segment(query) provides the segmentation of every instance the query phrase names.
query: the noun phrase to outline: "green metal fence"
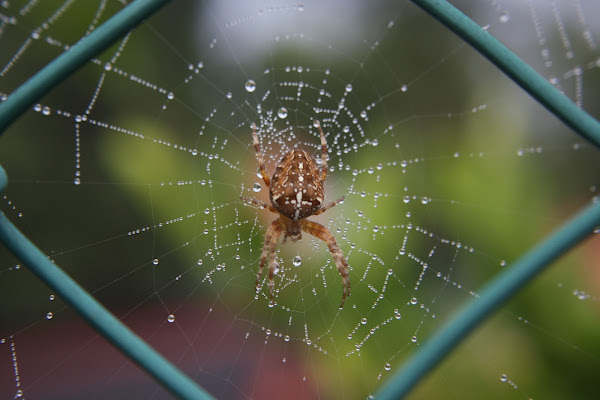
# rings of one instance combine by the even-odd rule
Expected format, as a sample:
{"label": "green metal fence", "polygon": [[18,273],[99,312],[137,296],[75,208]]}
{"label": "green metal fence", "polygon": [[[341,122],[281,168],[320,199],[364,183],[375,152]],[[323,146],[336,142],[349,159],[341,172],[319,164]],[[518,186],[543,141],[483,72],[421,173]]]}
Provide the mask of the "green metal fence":
{"label": "green metal fence", "polygon": [[[398,373],[388,379],[376,396],[384,399],[399,398],[407,393],[474,329],[514,294],[565,252],[581,241],[600,224],[600,202],[585,208],[547,238],[521,257],[483,289],[480,296],[469,303],[423,345]],[[94,329],[178,397],[188,399],[208,399],[213,397],[136,335],[56,265],[25,236],[2,214],[0,218],[0,240],[32,271],[86,320]],[[600,148],[600,123],[578,107],[485,30],[444,0],[412,0],[419,6],[471,45],[567,125],[595,145]],[[11,94],[0,106],[0,132],[4,132],[16,119],[36,101],[93,57],[155,12],[170,0],[136,0],[70,49],[40,71]],[[9,181],[4,170],[0,165],[0,189],[4,189]]]}

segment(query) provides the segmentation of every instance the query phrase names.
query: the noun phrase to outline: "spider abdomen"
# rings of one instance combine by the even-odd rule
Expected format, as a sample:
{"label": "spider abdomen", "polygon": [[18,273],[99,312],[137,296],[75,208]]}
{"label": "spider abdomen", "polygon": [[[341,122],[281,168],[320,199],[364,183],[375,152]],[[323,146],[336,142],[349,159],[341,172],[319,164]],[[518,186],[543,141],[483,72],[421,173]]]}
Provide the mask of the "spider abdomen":
{"label": "spider abdomen", "polygon": [[289,152],[285,155],[277,166],[271,178],[270,191],[270,199],[272,204],[275,209],[288,218],[295,220],[299,220],[307,217],[313,214],[320,209],[323,203],[324,194],[323,183],[320,179],[321,175],[313,160],[305,151],[296,149]]}

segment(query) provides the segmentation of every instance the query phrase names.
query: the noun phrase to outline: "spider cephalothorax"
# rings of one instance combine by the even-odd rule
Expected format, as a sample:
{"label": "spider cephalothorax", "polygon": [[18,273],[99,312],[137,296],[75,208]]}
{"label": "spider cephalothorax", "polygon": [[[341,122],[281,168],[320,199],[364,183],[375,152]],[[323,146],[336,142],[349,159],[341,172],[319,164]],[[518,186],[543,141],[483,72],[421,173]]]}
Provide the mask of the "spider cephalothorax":
{"label": "spider cephalothorax", "polygon": [[348,265],[334,237],[326,227],[313,221],[305,220],[308,216],[320,214],[342,201],[342,197],[322,208],[324,197],[324,184],[327,173],[327,144],[319,122],[315,121],[320,133],[322,153],[320,170],[315,164],[314,160],[303,150],[290,150],[280,161],[271,177],[267,174],[255,127],[253,123],[253,140],[262,178],[269,189],[269,197],[271,205],[255,199],[240,197],[244,201],[267,209],[279,215],[270,225],[266,233],[257,276],[256,289],[259,290],[262,271],[269,257],[269,271],[268,276],[271,302],[273,302],[273,276],[276,266],[275,252],[278,239],[282,234],[284,243],[288,237],[293,241],[300,240],[304,231],[324,241],[327,245],[342,278],[343,284],[343,295],[340,308],[342,308],[346,298],[350,293],[350,281],[348,273]]}

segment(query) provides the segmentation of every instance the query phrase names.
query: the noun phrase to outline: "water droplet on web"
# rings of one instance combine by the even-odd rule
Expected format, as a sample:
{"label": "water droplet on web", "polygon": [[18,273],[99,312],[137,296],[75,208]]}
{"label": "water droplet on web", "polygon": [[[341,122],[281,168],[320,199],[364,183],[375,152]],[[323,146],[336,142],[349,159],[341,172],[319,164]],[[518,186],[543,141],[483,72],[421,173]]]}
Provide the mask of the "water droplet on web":
{"label": "water droplet on web", "polygon": [[278,111],[278,117],[282,119],[284,119],[288,116],[288,112],[286,108],[285,107],[281,107]]}
{"label": "water droplet on web", "polygon": [[313,125],[316,129],[317,128],[320,126],[320,122],[317,120],[313,120]]}
{"label": "water droplet on web", "polygon": [[173,323],[175,320],[175,316],[173,314],[169,314],[171,315],[168,315],[167,320],[169,323]]}
{"label": "water droplet on web", "polygon": [[50,107],[46,106],[45,105],[42,109],[42,114],[46,116],[50,115],[51,114],[51,110]]}
{"label": "water droplet on web", "polygon": [[20,398],[21,396],[22,398],[23,392],[20,388],[18,391],[17,389],[16,396],[16,397]]}
{"label": "water droplet on web", "polygon": [[506,382],[508,378],[507,379],[507,375],[503,374],[500,376],[500,380],[503,382]]}
{"label": "water droplet on web", "polygon": [[154,265],[158,265],[159,264],[159,260],[156,258],[155,259],[154,258],[152,262]]}
{"label": "water droplet on web", "polygon": [[198,259],[197,264],[198,265],[202,265],[203,264],[203,260],[202,259]]}
{"label": "water droplet on web", "polygon": [[391,367],[392,366],[388,363],[386,363],[384,367],[384,368],[386,371],[390,371]]}
{"label": "water droplet on web", "polygon": [[360,114],[360,115],[364,120],[367,116],[367,112],[363,110]]}
{"label": "water droplet on web", "polygon": [[231,99],[233,97],[232,92],[228,92],[226,95],[227,99]]}
{"label": "water droplet on web", "polygon": [[413,305],[417,304],[418,301],[416,297],[414,297],[410,299],[410,303]]}
{"label": "water droplet on web", "polygon": [[417,336],[412,336],[411,339],[412,342],[415,343],[417,342]]}
{"label": "water droplet on web", "polygon": [[403,202],[405,203],[409,203],[410,201],[410,197],[408,196],[404,196],[403,198]]}
{"label": "water droplet on web", "polygon": [[169,100],[173,100],[174,98],[174,94],[173,92],[169,92],[167,96],[167,97]]}
{"label": "water droplet on web", "polygon": [[508,12],[504,11],[500,13],[499,20],[501,23],[505,23],[509,21],[510,19],[510,15]]}
{"label": "water droplet on web", "polygon": [[367,318],[362,318],[361,320],[361,324],[363,324],[363,325],[367,323]]}
{"label": "water droplet on web", "polygon": [[296,266],[296,267],[301,265],[302,261],[300,256],[295,256],[292,261],[294,266]]}
{"label": "water droplet on web", "polygon": [[80,185],[81,182],[80,177],[79,179],[78,177],[74,179],[74,184],[76,185]]}
{"label": "water droplet on web", "polygon": [[39,112],[43,109],[42,108],[41,103],[40,105],[39,103],[34,106],[34,111]]}
{"label": "water droplet on web", "polygon": [[52,312],[48,312],[46,315],[46,319],[50,320],[51,319],[53,318],[53,314]]}
{"label": "water droplet on web", "polygon": [[500,265],[502,267],[506,266],[506,262],[505,260],[501,260]]}
{"label": "water droplet on web", "polygon": [[256,88],[256,85],[255,81],[251,80],[247,80],[249,81],[246,81],[245,86],[246,91],[250,93],[254,92]]}
{"label": "water droplet on web", "polygon": [[284,338],[285,343],[286,342],[289,342],[290,338],[289,334],[288,336],[287,334]]}
{"label": "water droplet on web", "polygon": [[253,191],[256,192],[260,192],[262,188],[260,184],[258,183],[254,183],[253,187]]}
{"label": "water droplet on web", "polygon": [[345,88],[345,91],[349,93],[350,92],[354,89],[353,88],[352,84],[347,84]]}
{"label": "water droplet on web", "polygon": [[55,299],[55,295],[53,294],[52,293],[49,297],[49,300],[52,301]]}
{"label": "water droplet on web", "polygon": [[405,84],[401,86],[401,90],[402,92],[406,92],[408,88],[407,85],[406,86]]}

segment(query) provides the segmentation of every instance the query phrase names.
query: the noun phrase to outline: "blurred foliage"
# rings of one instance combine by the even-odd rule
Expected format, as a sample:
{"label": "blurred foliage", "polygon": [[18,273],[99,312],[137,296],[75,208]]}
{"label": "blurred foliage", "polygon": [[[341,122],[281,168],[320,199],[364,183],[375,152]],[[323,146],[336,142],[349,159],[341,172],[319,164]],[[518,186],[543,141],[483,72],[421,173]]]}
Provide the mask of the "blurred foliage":
{"label": "blurred foliage", "polygon": [[[393,372],[416,348],[410,338],[418,332],[417,344],[422,341],[501,269],[499,259],[509,264],[595,195],[598,189],[598,152],[580,140],[464,44],[409,3],[399,9],[383,1],[370,11],[363,32],[348,35],[357,46],[334,56],[326,44],[312,43],[313,37],[286,45],[269,43],[264,54],[239,61],[232,42],[210,54],[205,45],[220,25],[199,15],[213,15],[210,3],[176,2],[131,35],[115,67],[177,93],[162,112],[165,94],[143,88],[142,84],[108,73],[89,118],[124,128],[129,134],[91,124],[80,124],[82,185],[73,185],[75,142],[73,119],[29,111],[3,135],[0,157],[10,179],[6,197],[19,208],[12,212],[5,202],[3,209],[36,244],[112,311],[125,315],[157,298],[164,306],[201,303],[221,308],[222,318],[244,325],[244,329],[265,330],[256,321],[264,321],[293,337],[285,351],[298,356],[323,398],[362,397],[374,392],[387,374],[381,360],[390,359]],[[311,321],[311,328],[340,341],[326,344],[336,349],[335,355],[305,347],[303,325],[287,328],[289,313],[267,308],[264,290],[253,303],[256,269],[266,227],[275,215],[243,206],[238,199],[243,188],[250,196],[257,166],[248,125],[258,117],[243,101],[224,107],[227,91],[236,99],[245,95],[243,84],[249,75],[263,88],[273,78],[263,71],[293,65],[310,66],[306,79],[317,84],[325,68],[332,70],[331,85],[354,84],[347,106],[356,110],[385,95],[382,107],[374,107],[365,124],[367,137],[379,141],[343,156],[344,163],[363,170],[384,163],[375,175],[337,169],[328,175],[327,199],[348,193],[345,202],[316,220],[342,229],[335,234],[352,263],[353,294],[343,314],[336,314],[342,286],[325,245],[305,239],[296,245],[280,245],[282,274],[298,275],[300,295],[292,289],[281,293],[282,304],[297,304],[294,315]],[[599,294],[597,236],[559,261],[479,330],[412,394],[411,398],[593,398],[600,330],[598,301],[567,294],[577,288]],[[358,355],[345,357],[355,344],[345,338],[361,314],[350,305],[372,302],[372,294],[361,278],[364,269],[376,264],[371,255],[390,261],[400,281],[415,285],[421,272],[397,254],[405,231],[392,225],[411,223],[436,235],[411,235],[410,252],[424,259],[439,238],[453,238],[474,249],[472,255],[440,247],[428,262],[430,269],[452,278],[444,284],[428,275],[418,293],[420,302],[432,306],[430,313],[408,303],[415,290],[391,281],[386,301],[397,304],[403,319],[392,329],[383,326]],[[11,335],[44,318],[51,292],[22,269],[13,269],[18,262],[3,250],[2,290],[0,296],[0,337]],[[39,102],[83,116],[107,62],[118,47],[118,43]],[[15,69],[0,80],[0,93],[10,93],[29,76],[63,50],[35,42]],[[75,43],[88,27],[90,17],[87,3],[78,1],[64,18],[45,33],[66,44]],[[0,38],[4,47],[20,42],[62,2],[49,2]],[[307,127],[314,116],[309,106],[300,103],[288,116],[303,147],[314,150],[314,138]],[[585,76],[586,109],[598,117],[598,68]],[[400,20],[375,49],[367,49],[393,14]],[[531,35],[531,22],[490,28],[493,34],[520,29]],[[271,172],[286,143],[269,143]],[[187,85],[188,64],[196,67],[203,60],[202,71]],[[370,281],[382,282],[388,270],[372,268]],[[385,321],[390,315],[377,308],[369,316],[369,321]],[[276,111],[282,100],[273,94],[262,106]],[[322,279],[334,286],[313,295],[310,291]],[[211,285],[201,283],[217,264],[225,273],[211,275]],[[302,254],[302,266],[294,269],[290,259]],[[384,164],[392,160],[408,162],[405,168]],[[519,52],[537,55],[537,43]],[[598,57],[591,52],[578,54],[580,61]],[[1,66],[15,50],[0,53]],[[505,373],[519,388],[500,380]],[[331,153],[330,166],[337,166],[338,155]],[[108,2],[109,14],[117,10],[116,2]],[[136,235],[136,229],[151,230],[152,234]],[[265,187],[255,197],[268,199]],[[361,210],[368,211],[368,222],[358,215]],[[313,265],[325,265],[322,277]],[[375,197],[384,187],[390,196]],[[188,157],[193,148],[203,157]],[[60,311],[59,299],[50,307]]]}

